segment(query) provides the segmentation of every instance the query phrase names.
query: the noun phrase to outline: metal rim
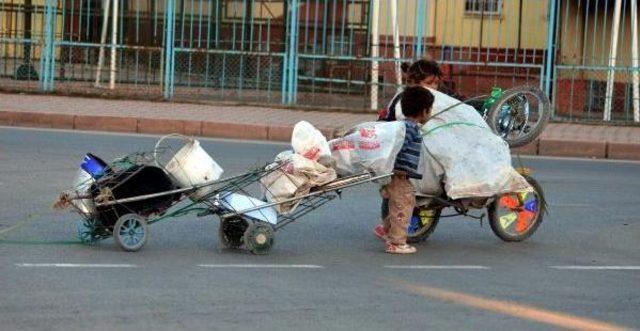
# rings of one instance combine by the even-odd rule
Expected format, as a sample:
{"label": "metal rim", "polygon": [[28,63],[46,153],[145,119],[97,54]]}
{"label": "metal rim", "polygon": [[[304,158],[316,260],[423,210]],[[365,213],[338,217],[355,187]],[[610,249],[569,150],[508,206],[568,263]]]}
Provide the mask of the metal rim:
{"label": "metal rim", "polygon": [[[526,95],[531,95],[538,100],[538,97],[531,93],[523,92],[503,101],[503,104],[500,109],[500,114],[497,118],[497,122],[495,126],[498,130],[501,137],[505,139],[509,138],[509,136],[513,136],[517,137],[527,133],[532,126],[529,124],[529,120],[531,109],[530,102]],[[533,126],[536,126],[541,119],[540,115],[538,119]]]}
{"label": "metal rim", "polygon": [[118,244],[124,249],[128,251],[134,251],[138,250],[146,243],[147,235],[147,225],[144,219],[138,215],[134,214],[128,214],[119,218],[114,227],[114,236]]}

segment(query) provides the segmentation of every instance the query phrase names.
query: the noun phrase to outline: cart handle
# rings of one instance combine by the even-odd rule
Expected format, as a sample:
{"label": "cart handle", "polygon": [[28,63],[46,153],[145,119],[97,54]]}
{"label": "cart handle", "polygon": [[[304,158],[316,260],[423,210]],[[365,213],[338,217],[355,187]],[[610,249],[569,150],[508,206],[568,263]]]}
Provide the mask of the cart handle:
{"label": "cart handle", "polygon": [[[254,211],[283,204],[290,202],[297,201],[310,197],[327,193],[333,191],[337,191],[346,188],[363,184],[369,182],[390,177],[393,175],[392,173],[383,175],[373,176],[369,173],[365,174],[357,175],[340,179],[342,180],[351,178],[362,177],[368,177],[368,178],[358,181],[353,182],[322,190],[323,189],[301,196],[292,198],[277,202],[270,203],[263,205],[244,209],[240,211],[232,212],[222,215],[221,218],[236,216],[248,213]],[[332,183],[328,183],[327,186]]]}
{"label": "cart handle", "polygon": [[[246,176],[246,173],[219,180],[214,180],[199,184],[191,187],[178,189],[162,192],[138,196],[116,200],[113,200],[101,203],[96,203],[96,207],[102,207],[109,206],[122,203],[134,202],[169,195],[181,193],[186,193],[191,191],[195,191],[201,188],[214,185],[215,184],[221,184],[241,177]],[[71,199],[81,199],[81,196],[76,196]]]}

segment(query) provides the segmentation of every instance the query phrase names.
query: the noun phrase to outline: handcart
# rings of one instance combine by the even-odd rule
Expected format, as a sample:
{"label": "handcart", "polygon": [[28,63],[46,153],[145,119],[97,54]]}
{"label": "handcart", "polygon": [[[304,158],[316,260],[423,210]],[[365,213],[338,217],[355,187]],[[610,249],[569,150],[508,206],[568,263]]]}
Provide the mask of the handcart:
{"label": "handcart", "polygon": [[[199,217],[217,214],[220,220],[219,238],[223,245],[229,248],[239,248],[244,245],[246,249],[255,254],[265,254],[273,247],[275,232],[335,198],[341,196],[342,189],[386,178],[390,176],[365,173],[337,179],[321,186],[312,188],[306,193],[282,200],[270,202],[254,197],[260,195],[264,196],[266,188],[261,183],[261,179],[274,172],[283,170],[283,164],[273,163],[267,166],[257,168],[235,176],[207,181],[185,187],[178,188],[174,185],[175,179],[168,176],[166,167],[157,163],[157,145],[154,153],[138,153],[129,155],[104,166],[103,175],[97,180],[88,181],[83,191],[66,192],[64,198],[83,217],[78,226],[78,236],[82,242],[91,243],[113,236],[116,243],[125,251],[136,251],[141,249],[148,240],[149,233],[148,226],[162,220],[193,214]],[[286,204],[295,206],[289,212],[279,213],[273,208]],[[149,185],[148,176],[153,176],[153,185]]]}
{"label": "handcart", "polygon": [[[232,185],[235,191],[226,191],[215,196],[212,200],[214,207],[210,209],[210,213],[218,215],[220,219],[219,234],[219,241],[228,248],[236,249],[243,246],[252,253],[260,255],[268,253],[274,243],[275,232],[292,223],[314,210],[334,199],[341,196],[342,190],[350,187],[385,179],[392,174],[378,175],[366,172],[356,175],[339,178],[324,185],[312,188],[308,193],[275,202],[265,203],[261,200],[249,199],[254,205],[241,208],[232,204],[229,198],[234,196],[247,197],[242,193],[247,193],[247,188],[253,184],[249,181],[233,181]],[[279,206],[287,204],[296,206],[290,212],[279,214],[273,218],[272,207]],[[276,168],[271,170],[257,174],[257,176],[265,176],[270,171],[280,171]]]}

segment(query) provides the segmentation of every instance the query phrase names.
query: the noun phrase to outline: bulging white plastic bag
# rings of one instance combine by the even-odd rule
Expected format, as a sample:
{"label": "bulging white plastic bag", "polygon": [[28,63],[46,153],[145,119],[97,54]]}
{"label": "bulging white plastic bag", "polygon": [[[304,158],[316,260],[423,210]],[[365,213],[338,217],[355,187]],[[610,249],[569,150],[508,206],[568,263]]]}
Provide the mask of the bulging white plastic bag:
{"label": "bulging white plastic bag", "polygon": [[321,132],[308,122],[304,121],[299,121],[294,127],[291,142],[294,152],[303,156],[308,159],[316,161],[321,158],[331,156],[331,154],[327,140]]}
{"label": "bulging white plastic bag", "polygon": [[431,90],[435,97],[434,107],[431,113],[435,115],[423,127],[423,159],[420,165],[423,178],[416,187],[419,191],[426,194],[441,191],[441,184],[438,180],[444,181],[444,188],[448,196],[453,199],[477,197],[489,197],[504,193],[524,191],[531,188],[524,178],[512,167],[510,151],[506,142],[492,132],[482,118],[473,107],[461,104],[441,113],[438,112],[461,102],[440,92]]}
{"label": "bulging white plastic bag", "polygon": [[335,162],[335,167],[338,174],[344,176],[359,174],[366,171],[372,172],[376,175],[384,175],[392,172],[396,157],[402,146],[405,135],[405,124],[400,121],[395,122],[369,122],[358,125],[349,131],[344,137],[332,140],[328,143],[331,149],[331,155]]}

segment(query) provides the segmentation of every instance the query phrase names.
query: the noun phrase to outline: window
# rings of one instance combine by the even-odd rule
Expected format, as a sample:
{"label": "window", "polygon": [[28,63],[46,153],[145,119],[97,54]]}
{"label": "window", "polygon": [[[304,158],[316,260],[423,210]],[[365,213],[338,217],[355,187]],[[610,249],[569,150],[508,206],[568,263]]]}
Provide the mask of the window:
{"label": "window", "polygon": [[496,15],[502,15],[502,10],[503,0],[465,0],[465,14],[473,14]]}

